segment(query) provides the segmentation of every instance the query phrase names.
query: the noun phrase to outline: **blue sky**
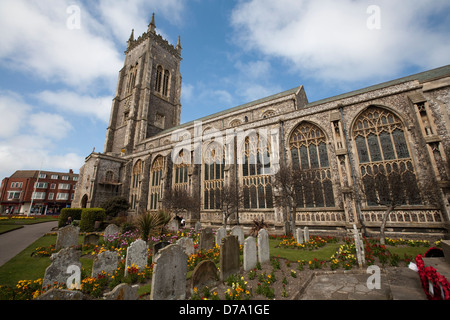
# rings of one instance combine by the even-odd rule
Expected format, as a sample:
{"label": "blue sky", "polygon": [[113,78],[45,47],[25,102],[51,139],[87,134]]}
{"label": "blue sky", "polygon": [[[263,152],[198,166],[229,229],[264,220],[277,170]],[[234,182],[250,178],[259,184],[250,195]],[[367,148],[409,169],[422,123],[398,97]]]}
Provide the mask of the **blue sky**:
{"label": "blue sky", "polygon": [[182,123],[299,86],[304,85],[309,102],[449,64],[450,58],[450,1],[446,0],[218,0],[145,0],[123,1],[101,0],[97,1],[57,0],[1,0],[0,8],[0,180],[17,170],[34,169],[65,171],[73,169],[77,172],[94,147],[102,153],[109,114],[119,71],[123,65],[126,42],[134,28],[136,37],[146,31],[153,11],[156,15],[156,30],[174,45],[181,35],[182,53]]}

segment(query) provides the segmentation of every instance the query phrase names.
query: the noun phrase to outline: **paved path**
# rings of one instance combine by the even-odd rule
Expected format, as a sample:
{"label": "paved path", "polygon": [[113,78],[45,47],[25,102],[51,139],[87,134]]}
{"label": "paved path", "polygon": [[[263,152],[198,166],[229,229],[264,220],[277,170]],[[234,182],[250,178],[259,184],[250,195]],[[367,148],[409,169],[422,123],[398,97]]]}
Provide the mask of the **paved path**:
{"label": "paved path", "polygon": [[8,232],[0,235],[0,267],[14,257],[46,233],[51,231],[52,228],[57,226],[58,221],[51,221],[53,222],[48,222],[31,225],[25,225],[23,228]]}

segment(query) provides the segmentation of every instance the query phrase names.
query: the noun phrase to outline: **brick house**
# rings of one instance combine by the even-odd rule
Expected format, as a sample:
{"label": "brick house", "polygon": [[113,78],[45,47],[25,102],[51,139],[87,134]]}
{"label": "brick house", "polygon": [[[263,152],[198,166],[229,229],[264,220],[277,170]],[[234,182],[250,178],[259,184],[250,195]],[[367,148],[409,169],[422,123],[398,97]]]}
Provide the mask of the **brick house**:
{"label": "brick house", "polygon": [[1,214],[28,214],[32,205],[31,214],[59,214],[60,210],[70,206],[74,196],[79,174],[75,174],[72,169],[67,173],[45,171],[33,170],[25,170],[23,171],[17,171],[11,176],[3,179],[0,189],[0,202]]}

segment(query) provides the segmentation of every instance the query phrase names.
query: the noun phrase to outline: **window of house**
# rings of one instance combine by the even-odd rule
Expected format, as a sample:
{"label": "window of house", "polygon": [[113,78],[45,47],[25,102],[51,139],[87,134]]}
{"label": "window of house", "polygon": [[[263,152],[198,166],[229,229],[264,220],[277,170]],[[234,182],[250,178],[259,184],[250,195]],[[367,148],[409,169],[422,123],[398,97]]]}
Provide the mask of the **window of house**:
{"label": "window of house", "polygon": [[70,184],[59,184],[58,187],[58,189],[65,190],[70,190]]}
{"label": "window of house", "polygon": [[40,173],[39,176],[39,178],[44,179],[46,179],[47,175],[44,173]]}
{"label": "window of house", "polygon": [[12,191],[8,191],[8,200],[16,200],[20,199],[21,193],[22,192]]}
{"label": "window of house", "polygon": [[46,196],[46,193],[44,192],[33,192],[32,197],[32,199],[39,200],[44,200]]}
{"label": "window of house", "polygon": [[162,94],[167,97],[168,96],[169,88],[169,84],[170,72],[167,70],[164,71],[163,85],[162,90]]}
{"label": "window of house", "polygon": [[297,192],[297,203],[299,208],[330,207],[335,207],[333,189],[331,179],[331,171],[327,148],[327,140],[323,131],[315,125],[307,122],[302,122],[292,133],[289,144],[293,169],[301,171],[300,180],[296,188]]}
{"label": "window of house", "polygon": [[353,129],[353,134],[358,156],[360,172],[366,197],[366,204],[369,206],[385,205],[393,200],[402,205],[414,205],[421,204],[420,194],[417,185],[416,175],[406,139],[404,125],[400,118],[393,113],[383,108],[375,106],[371,106],[364,111],[356,120]]}
{"label": "window of house", "polygon": [[62,180],[64,180],[68,181],[70,177],[68,176],[62,176]]}
{"label": "window of house", "polygon": [[57,193],[57,197],[56,200],[68,200],[69,198],[69,193]]}
{"label": "window of house", "polygon": [[44,189],[46,189],[48,187],[48,183],[42,182],[36,182],[35,184],[35,188]]}
{"label": "window of house", "polygon": [[48,200],[54,200],[54,193],[49,193],[48,198]]}
{"label": "window of house", "polygon": [[56,180],[60,179],[59,178],[59,176],[57,175],[51,175],[51,179]]}

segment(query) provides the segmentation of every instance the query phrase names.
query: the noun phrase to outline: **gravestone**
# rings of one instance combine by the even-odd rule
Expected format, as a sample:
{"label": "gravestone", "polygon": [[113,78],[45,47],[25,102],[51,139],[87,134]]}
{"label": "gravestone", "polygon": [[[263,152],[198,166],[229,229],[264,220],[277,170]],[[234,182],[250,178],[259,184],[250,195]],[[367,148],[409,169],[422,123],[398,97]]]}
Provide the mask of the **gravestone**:
{"label": "gravestone", "polygon": [[201,222],[199,221],[198,220],[195,224],[195,232],[199,232],[202,228]]}
{"label": "gravestone", "polygon": [[132,243],[127,249],[126,261],[125,270],[125,276],[127,276],[127,268],[132,266],[133,264],[140,270],[144,269],[147,264],[148,260],[148,247],[145,241],[138,239]]}
{"label": "gravestone", "polygon": [[35,300],[50,301],[70,301],[83,300],[83,296],[84,296],[82,292],[73,290],[66,290],[54,288],[53,288],[48,291],[37,297]]}
{"label": "gravestone", "polygon": [[172,219],[167,226],[168,230],[174,232],[178,231],[179,229],[179,223],[177,219]]}
{"label": "gravestone", "polygon": [[247,271],[251,270],[255,268],[257,264],[257,250],[256,239],[251,236],[244,240],[243,258],[244,270]]}
{"label": "gravestone", "polygon": [[150,300],[184,300],[186,296],[187,256],[181,246],[176,244],[172,244],[162,249],[154,261],[153,273]]}
{"label": "gravestone", "polygon": [[222,245],[222,239],[224,239],[226,237],[227,233],[225,228],[221,227],[216,231],[215,240],[215,244],[219,246]]}
{"label": "gravestone", "polygon": [[67,285],[67,280],[71,277],[72,273],[68,273],[69,267],[79,267],[79,270],[81,270],[81,264],[80,259],[81,255],[81,251],[77,250],[72,247],[62,249],[57,253],[52,254],[50,258],[51,262],[50,266],[46,269],[42,286],[43,288],[48,285],[52,285],[55,283]]}
{"label": "gravestone", "polygon": [[309,229],[310,228],[306,227],[304,229],[304,240],[306,244],[310,239]]}
{"label": "gravestone", "polygon": [[296,239],[298,244],[303,244],[304,241],[302,229],[301,228],[297,228],[296,231]]}
{"label": "gravestone", "polygon": [[261,229],[258,233],[257,241],[258,245],[258,261],[262,264],[269,261],[270,259],[269,238],[268,233],[265,229]]}
{"label": "gravestone", "polygon": [[179,245],[182,246],[185,252],[188,257],[194,254],[195,252],[195,247],[194,242],[191,238],[185,237],[182,238],[177,241],[178,246]]}
{"label": "gravestone", "polygon": [[58,231],[56,243],[56,250],[60,250],[60,249],[78,245],[79,229],[79,227],[76,227],[72,225],[69,225],[63,228],[62,228]]}
{"label": "gravestone", "polygon": [[241,227],[239,226],[234,226],[231,230],[231,235],[233,235],[238,237],[239,244],[242,245],[244,244],[244,240],[245,238],[244,233]]}
{"label": "gravestone", "polygon": [[119,255],[117,252],[109,251],[104,251],[96,256],[94,259],[93,264],[91,277],[96,277],[104,271],[107,274],[113,275],[116,270],[118,266],[119,260]]}
{"label": "gravestone", "polygon": [[93,233],[91,234],[86,234],[84,237],[83,245],[88,245],[92,244],[93,245],[97,245],[100,238],[101,237],[97,234]]}
{"label": "gravestone", "polygon": [[120,231],[120,229],[117,225],[113,224],[111,224],[107,226],[104,232],[104,238],[106,241],[107,237],[108,237],[117,235]]}
{"label": "gravestone", "polygon": [[110,292],[104,294],[104,299],[107,300],[123,301],[128,300],[138,300],[139,296],[138,293],[139,285],[131,285],[123,283],[122,283],[117,286]]}
{"label": "gravestone", "polygon": [[215,263],[210,260],[204,260],[197,265],[192,273],[191,278],[192,283],[191,284],[191,293],[196,286],[199,291],[206,286],[210,287],[214,286],[218,279],[218,271]]}
{"label": "gravestone", "polygon": [[165,247],[166,247],[171,244],[169,243],[171,242],[164,241],[160,241],[162,242],[155,243],[153,246],[153,257],[156,257],[156,253],[157,255],[159,251]]}
{"label": "gravestone", "polygon": [[227,279],[230,275],[234,274],[239,273],[240,265],[240,250],[238,238],[235,236],[230,235],[224,239],[220,248],[220,268],[219,272],[220,276],[220,280],[223,281]]}
{"label": "gravestone", "polygon": [[215,240],[214,239],[214,235],[211,228],[207,227],[201,231],[200,236],[199,250],[209,250],[214,248],[214,244]]}

